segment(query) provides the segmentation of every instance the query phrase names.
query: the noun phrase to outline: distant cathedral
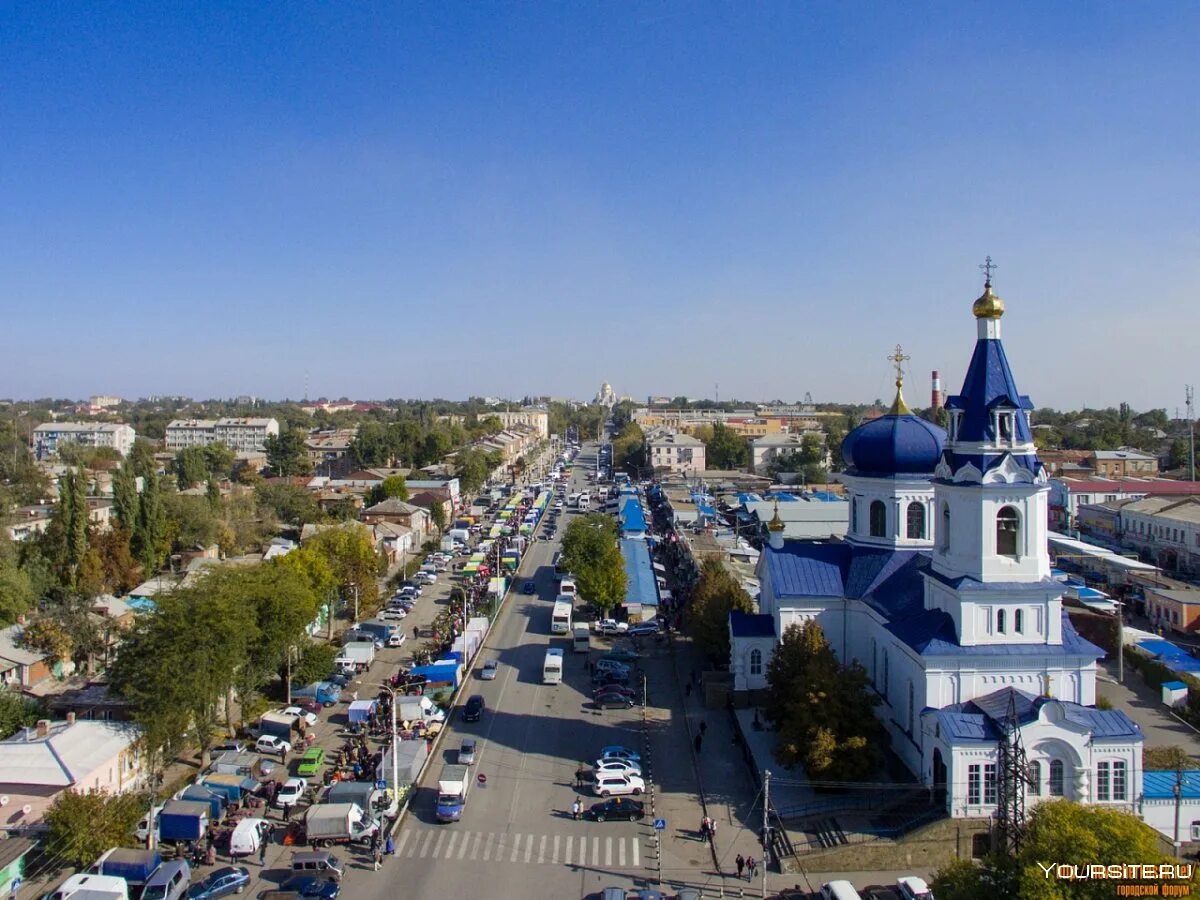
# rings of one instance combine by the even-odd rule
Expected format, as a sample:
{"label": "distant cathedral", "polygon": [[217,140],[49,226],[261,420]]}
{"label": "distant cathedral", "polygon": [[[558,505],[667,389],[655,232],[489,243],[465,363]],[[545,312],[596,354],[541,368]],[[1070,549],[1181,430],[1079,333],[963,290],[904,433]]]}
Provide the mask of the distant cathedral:
{"label": "distant cathedral", "polygon": [[592,401],[593,405],[601,405],[611,409],[619,401],[610,383],[604,382],[596,395]]}
{"label": "distant cathedral", "polygon": [[842,443],[851,522],[845,539],[818,543],[785,542],[778,515],[768,527],[770,539],[759,560],[760,614],[731,614],[731,662],[735,691],[754,693],[766,687],[767,662],[787,627],[815,618],[840,659],[861,663],[881,701],[877,711],[889,734],[893,751],[955,817],[987,817],[997,813],[1006,749],[1019,739],[1025,754],[1025,803],[1053,796],[1132,809],[1141,792],[1141,729],[1123,712],[1096,709],[1096,661],[1104,652],[1078,635],[1061,603],[1064,585],[1052,578],[1047,545],[1047,473],[1037,457],[1029,423],[1030,399],[1018,391],[999,333],[1004,304],[992,290],[989,260],[983,294],[973,303],[978,337],[960,394],[946,398],[949,432],[911,414],[903,399],[899,348],[895,400],[889,412],[852,430]]}

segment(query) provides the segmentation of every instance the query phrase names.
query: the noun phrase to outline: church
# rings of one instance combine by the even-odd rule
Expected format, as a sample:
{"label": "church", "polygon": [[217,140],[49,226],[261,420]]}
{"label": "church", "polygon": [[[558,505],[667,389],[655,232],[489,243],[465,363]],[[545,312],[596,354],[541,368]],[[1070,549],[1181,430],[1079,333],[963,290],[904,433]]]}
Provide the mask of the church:
{"label": "church", "polygon": [[1018,391],[1001,339],[1002,300],[993,292],[990,275],[973,307],[978,335],[960,394],[947,398],[948,432],[912,414],[904,403],[897,351],[896,399],[888,413],[849,432],[842,445],[851,522],[845,539],[818,543],[785,542],[778,516],[768,526],[770,539],[759,560],[760,613],[730,615],[731,663],[735,693],[764,690],[768,659],[787,627],[815,618],[840,660],[860,662],[882,702],[877,708],[896,755],[954,817],[991,817],[997,810],[1002,759],[1019,742],[1025,754],[1025,803],[1052,796],[1134,809],[1140,793],[1142,733],[1125,713],[1096,709],[1096,661],[1104,652],[1078,635],[1062,605],[1063,585],[1052,578],[1046,538],[1048,477],[1036,454],[1028,417],[1033,403]]}

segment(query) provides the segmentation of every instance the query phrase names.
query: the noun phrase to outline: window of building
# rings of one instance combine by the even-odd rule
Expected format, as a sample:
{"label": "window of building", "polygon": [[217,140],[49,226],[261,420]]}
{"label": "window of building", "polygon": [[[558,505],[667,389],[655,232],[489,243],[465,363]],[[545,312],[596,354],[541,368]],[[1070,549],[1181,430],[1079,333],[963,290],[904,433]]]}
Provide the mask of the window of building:
{"label": "window of building", "polygon": [[1060,797],[1064,796],[1064,766],[1062,760],[1051,760],[1049,769],[1048,792],[1050,796],[1055,796]]}
{"label": "window of building", "polygon": [[926,538],[925,519],[925,509],[922,503],[914,501],[909,503],[906,516],[907,538],[912,539],[922,539]]}
{"label": "window of building", "polygon": [[1099,762],[1097,766],[1096,789],[1096,800],[1099,802],[1105,802],[1110,800],[1110,764],[1107,762]]}
{"label": "window of building", "polygon": [[941,548],[943,552],[949,552],[951,544],[950,541],[950,529],[951,519],[950,510],[948,504],[943,503],[942,508],[940,538]]}
{"label": "window of building", "polygon": [[1001,609],[996,612],[996,632],[1002,634],[1006,632],[1006,610]]}
{"label": "window of building", "polygon": [[1020,635],[1024,632],[1023,610],[1019,609],[1014,612],[1014,631]]}
{"label": "window of building", "polygon": [[1127,787],[1126,770],[1126,763],[1123,761],[1114,761],[1112,764],[1112,799],[1116,801],[1124,801],[1126,798]]}
{"label": "window of building", "polygon": [[875,638],[872,638],[871,647],[871,670],[870,674],[872,683],[873,686],[877,685],[877,671],[878,667],[877,642]]}
{"label": "window of building", "polygon": [[997,554],[1015,558],[1018,554],[1019,538],[1019,514],[1016,509],[1010,506],[1005,506],[997,513],[996,522],[996,550]]}
{"label": "window of building", "polygon": [[1200,821],[1196,821],[1191,824],[1191,838],[1194,842],[1200,840]]}
{"label": "window of building", "polygon": [[1041,764],[1037,760],[1029,763],[1028,774],[1029,772],[1028,792],[1030,795],[1037,796],[1041,795]]}
{"label": "window of building", "polygon": [[994,805],[997,801],[997,765],[994,763],[988,763],[984,765],[983,782],[983,800],[984,804]]}
{"label": "window of building", "polygon": [[762,652],[758,649],[753,649],[750,654],[749,661],[749,670],[751,675],[762,675]]}
{"label": "window of building", "polygon": [[876,500],[870,504],[869,511],[869,534],[873,537],[882,537],[886,535],[886,506],[882,501]]}
{"label": "window of building", "polygon": [[982,798],[981,779],[981,766],[978,764],[973,764],[968,766],[968,780],[967,801],[969,805],[976,805],[980,804]]}
{"label": "window of building", "polygon": [[1013,433],[1013,418],[1011,413],[998,413],[998,432],[999,440],[1003,442],[1011,442]]}

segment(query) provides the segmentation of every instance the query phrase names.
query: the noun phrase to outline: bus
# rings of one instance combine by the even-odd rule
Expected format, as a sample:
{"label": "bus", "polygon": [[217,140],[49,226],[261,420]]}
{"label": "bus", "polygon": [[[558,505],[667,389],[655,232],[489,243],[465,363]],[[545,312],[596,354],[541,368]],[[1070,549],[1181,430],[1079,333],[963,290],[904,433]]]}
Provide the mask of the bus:
{"label": "bus", "polygon": [[577,505],[579,509],[585,511],[590,509],[590,494],[587,492],[582,492],[578,498]]}
{"label": "bus", "polygon": [[558,592],[561,598],[572,599],[577,593],[577,587],[570,573],[566,573],[561,579]]}
{"label": "bus", "polygon": [[551,634],[570,634],[572,627],[572,604],[569,598],[556,600],[552,611]]}
{"label": "bus", "polygon": [[589,652],[591,648],[590,641],[590,627],[585,623],[574,625],[572,651],[580,654]]}
{"label": "bus", "polygon": [[562,679],[564,656],[564,650],[557,648],[551,648],[546,651],[543,667],[543,683],[550,685],[561,683]]}

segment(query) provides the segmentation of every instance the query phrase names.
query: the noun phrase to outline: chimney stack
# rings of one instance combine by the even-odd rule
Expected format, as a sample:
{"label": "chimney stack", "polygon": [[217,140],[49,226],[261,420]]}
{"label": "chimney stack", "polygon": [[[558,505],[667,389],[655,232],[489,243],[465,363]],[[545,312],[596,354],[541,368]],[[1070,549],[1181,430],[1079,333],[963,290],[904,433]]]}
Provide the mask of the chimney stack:
{"label": "chimney stack", "polygon": [[939,370],[932,370],[932,377],[931,405],[934,410],[939,409],[943,407],[945,402],[945,395],[943,390]]}
{"label": "chimney stack", "polygon": [[39,719],[36,724],[36,736],[41,739],[48,738],[51,724],[49,719]]}

